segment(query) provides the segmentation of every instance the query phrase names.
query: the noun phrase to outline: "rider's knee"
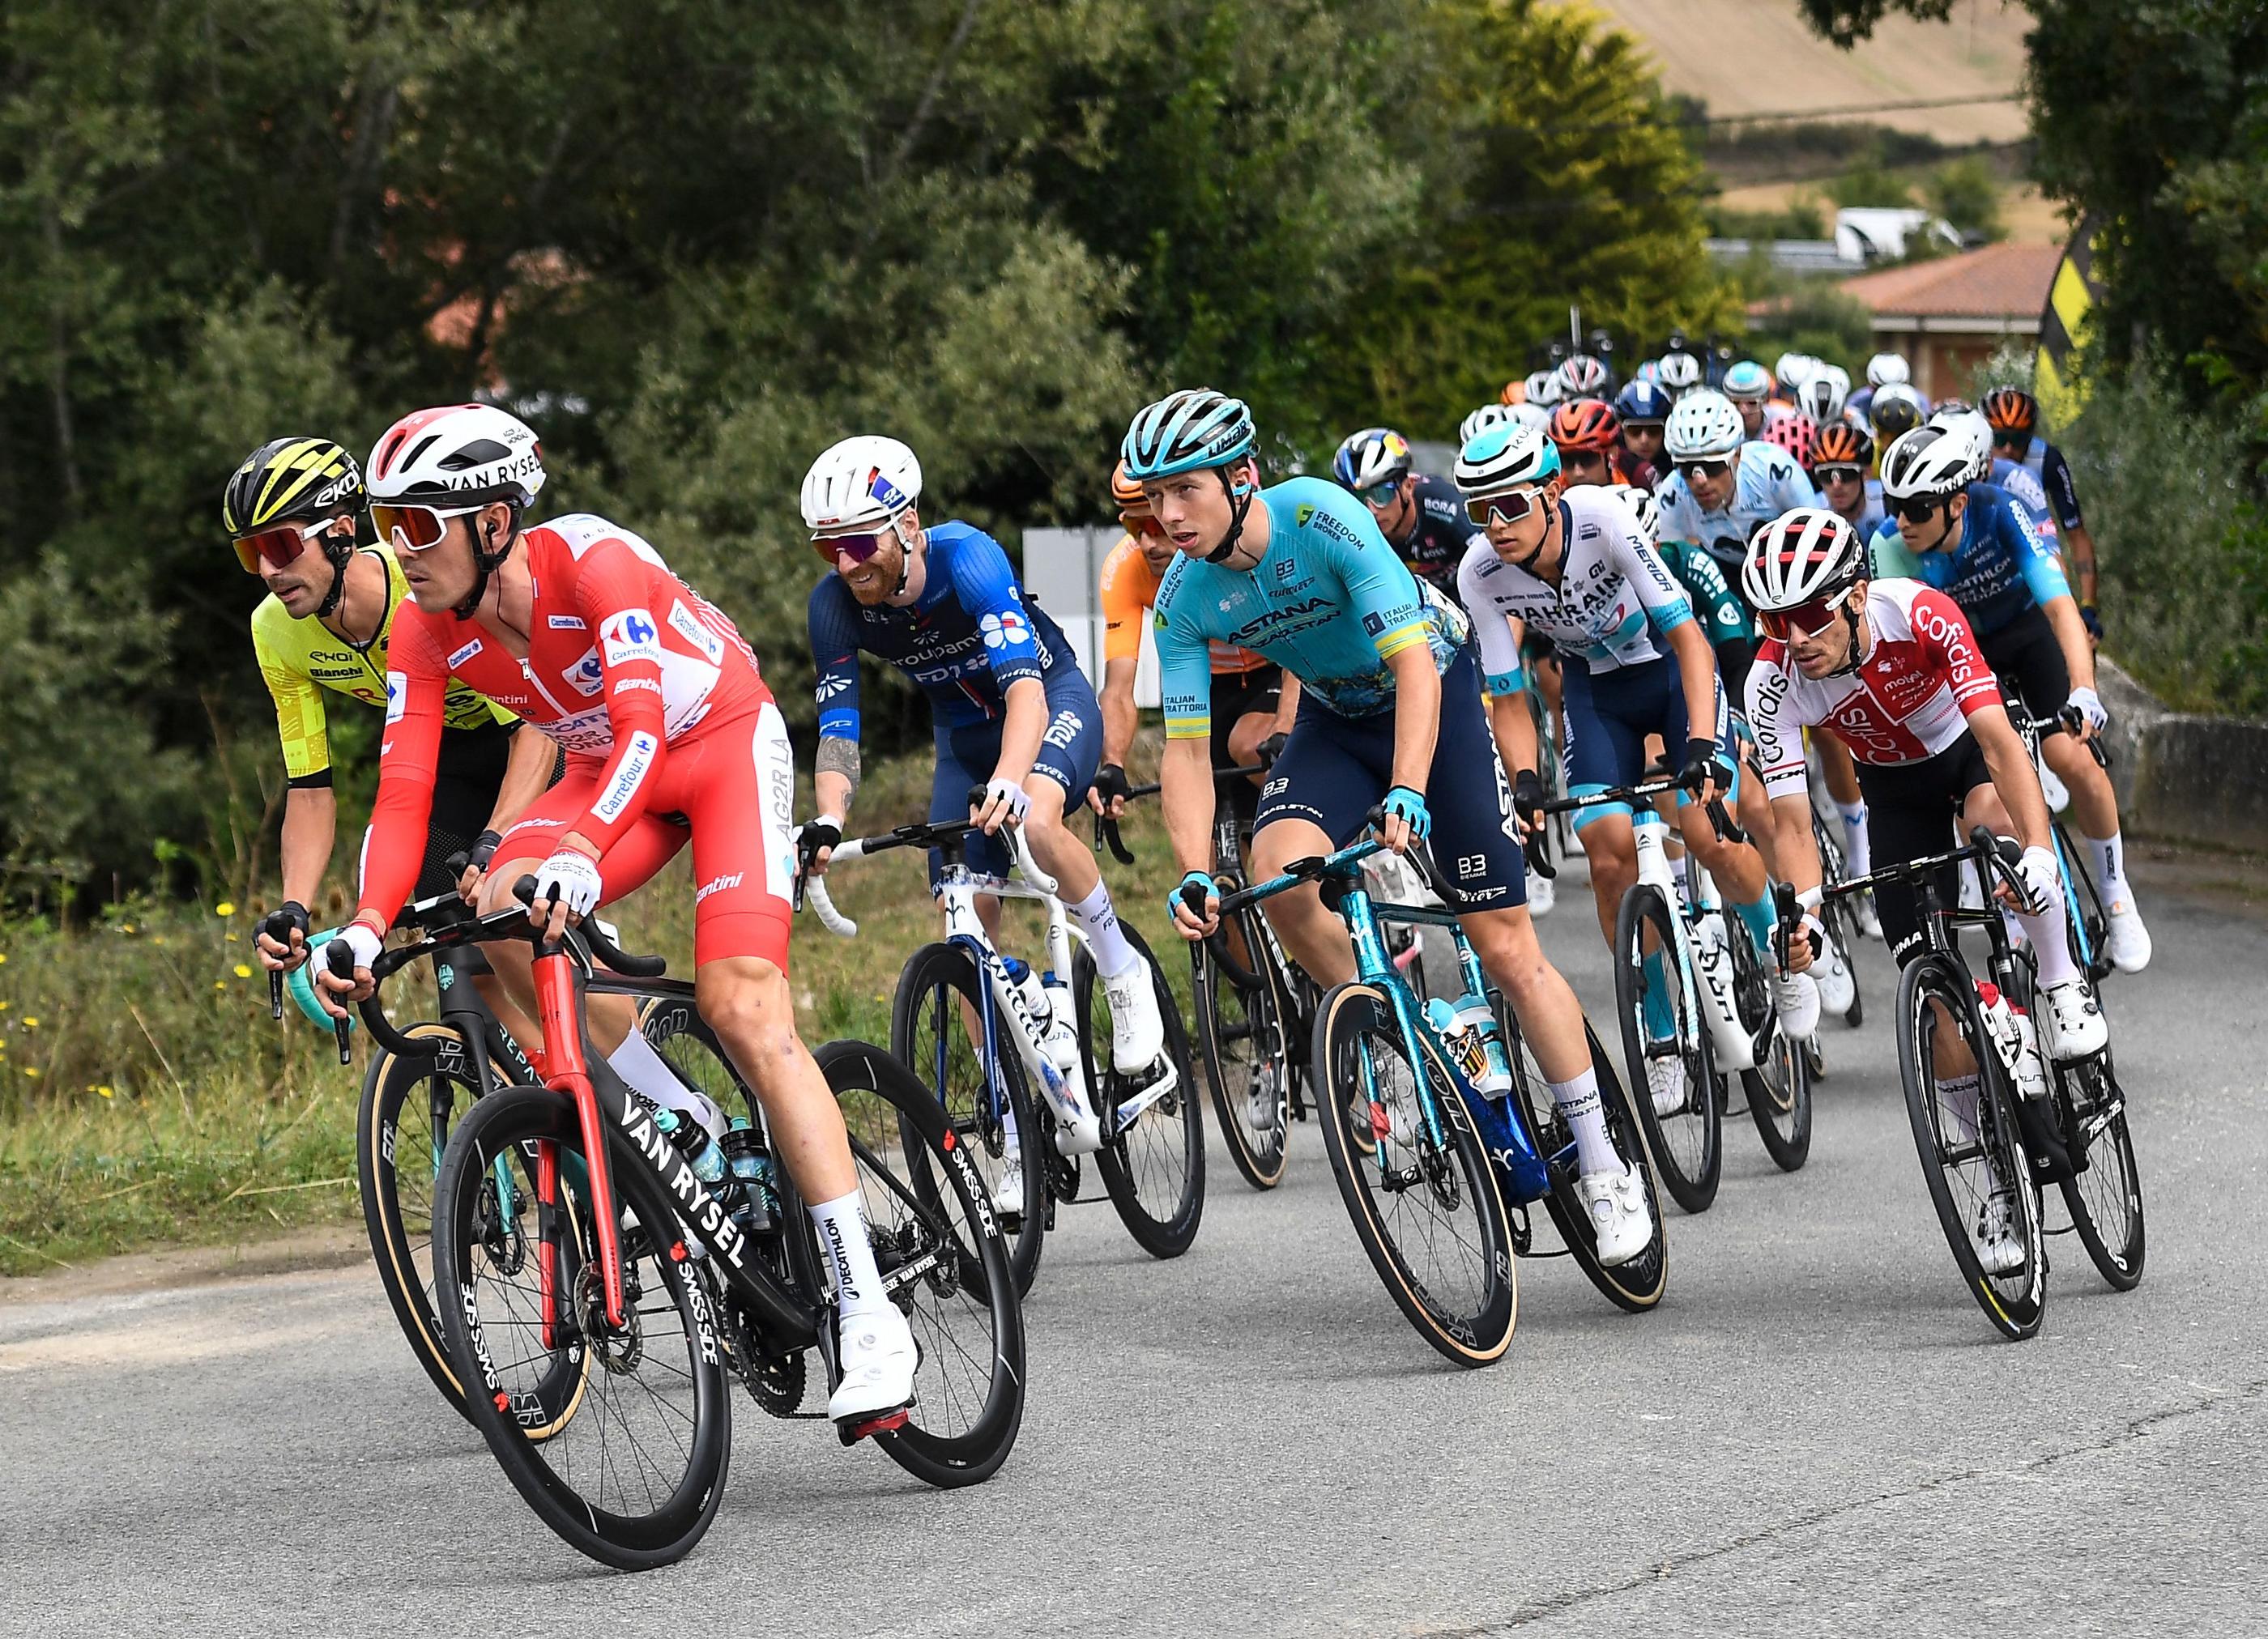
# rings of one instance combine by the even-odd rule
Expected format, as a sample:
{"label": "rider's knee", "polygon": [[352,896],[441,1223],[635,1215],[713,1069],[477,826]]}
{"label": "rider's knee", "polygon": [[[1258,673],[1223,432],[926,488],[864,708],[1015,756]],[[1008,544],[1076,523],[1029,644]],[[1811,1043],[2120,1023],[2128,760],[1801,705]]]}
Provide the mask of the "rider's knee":
{"label": "rider's knee", "polygon": [[712,964],[703,967],[696,977],[696,1005],[704,1020],[725,1039],[773,1052],[792,1052],[796,1040],[792,1011],[783,971],[770,960],[750,957],[728,964]]}

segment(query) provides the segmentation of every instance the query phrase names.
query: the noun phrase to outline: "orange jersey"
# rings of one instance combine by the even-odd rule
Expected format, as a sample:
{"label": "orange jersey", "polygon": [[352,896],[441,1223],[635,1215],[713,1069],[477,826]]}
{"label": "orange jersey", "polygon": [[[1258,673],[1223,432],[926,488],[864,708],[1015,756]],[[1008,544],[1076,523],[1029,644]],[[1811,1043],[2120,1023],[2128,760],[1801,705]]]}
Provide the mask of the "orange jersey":
{"label": "orange jersey", "polygon": [[[1161,578],[1131,534],[1123,536],[1107,557],[1101,576],[1101,605],[1105,621],[1105,662],[1138,659],[1144,619],[1155,603]],[[1241,673],[1270,664],[1261,655],[1214,640],[1210,643],[1211,667],[1215,675]]]}

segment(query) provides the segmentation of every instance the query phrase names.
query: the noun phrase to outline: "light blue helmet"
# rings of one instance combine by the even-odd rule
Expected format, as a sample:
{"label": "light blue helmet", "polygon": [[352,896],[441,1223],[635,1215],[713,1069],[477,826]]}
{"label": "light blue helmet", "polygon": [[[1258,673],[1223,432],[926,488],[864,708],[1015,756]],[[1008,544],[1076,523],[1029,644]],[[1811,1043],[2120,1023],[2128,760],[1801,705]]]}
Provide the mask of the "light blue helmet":
{"label": "light blue helmet", "polygon": [[1727,397],[1738,401],[1743,400],[1760,401],[1769,396],[1773,387],[1773,379],[1762,364],[1753,360],[1743,359],[1727,368],[1720,384],[1720,390]]}
{"label": "light blue helmet", "polygon": [[1484,429],[1464,445],[1455,464],[1454,481],[1460,491],[1469,497],[1500,493],[1510,489],[1542,484],[1561,474],[1558,448],[1538,429],[1509,423]]}
{"label": "light blue helmet", "polygon": [[1197,470],[1222,467],[1255,450],[1257,432],[1247,404],[1208,388],[1179,391],[1143,408],[1133,419],[1122,443],[1122,453],[1129,476],[1138,482]]}

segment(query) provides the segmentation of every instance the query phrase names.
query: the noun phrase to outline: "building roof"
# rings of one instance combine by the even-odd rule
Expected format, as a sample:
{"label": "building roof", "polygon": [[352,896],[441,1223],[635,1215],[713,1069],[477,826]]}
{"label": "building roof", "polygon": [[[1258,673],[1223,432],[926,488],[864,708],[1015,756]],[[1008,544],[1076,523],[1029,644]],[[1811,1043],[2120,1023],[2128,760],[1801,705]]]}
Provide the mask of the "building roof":
{"label": "building roof", "polygon": [[1928,318],[2036,319],[2043,306],[2063,249],[2051,245],[1999,243],[1956,255],[1889,268],[1844,281],[1839,288],[1880,316]]}

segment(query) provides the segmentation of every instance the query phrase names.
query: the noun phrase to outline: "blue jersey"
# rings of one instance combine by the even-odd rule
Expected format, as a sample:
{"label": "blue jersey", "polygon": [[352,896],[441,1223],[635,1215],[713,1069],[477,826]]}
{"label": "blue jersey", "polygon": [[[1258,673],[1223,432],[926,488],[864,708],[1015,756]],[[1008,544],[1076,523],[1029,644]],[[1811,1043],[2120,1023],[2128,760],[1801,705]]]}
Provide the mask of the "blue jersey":
{"label": "blue jersey", "polygon": [[1179,555],[1162,579],[1152,614],[1167,738],[1202,739],[1210,733],[1212,640],[1254,650],[1299,679],[1305,692],[1341,717],[1373,716],[1393,701],[1390,658],[1420,643],[1430,645],[1437,671],[1446,671],[1469,635],[1462,614],[1418,583],[1383,537],[1363,503],[1334,483],[1299,476],[1262,490],[1254,503],[1267,508],[1271,532],[1268,549],[1254,568],[1241,570]]}
{"label": "blue jersey", "polygon": [[[1742,445],[1734,493],[1725,510],[1705,512],[1691,494],[1683,474],[1674,472],[1654,491],[1660,540],[1682,540],[1699,545],[1720,563],[1736,570],[1744,563],[1749,539],[1758,525],[1775,520],[1790,509],[1824,505],[1813,483],[1792,455],[1769,443],[1756,439]],[[1727,578],[1737,584],[1736,574]]]}
{"label": "blue jersey", "polygon": [[2064,531],[2085,527],[2069,466],[2060,450],[2036,435],[2030,439],[2021,465],[2037,482],[2047,506],[2046,518]]}
{"label": "blue jersey", "polygon": [[899,667],[929,698],[937,727],[954,729],[1002,717],[1008,685],[1022,677],[1045,681],[1077,666],[1062,631],[1042,610],[1027,606],[1004,551],[989,535],[964,523],[947,521],[927,529],[926,578],[921,593],[909,606],[861,606],[838,575],[829,574],[813,591],[806,612],[822,737],[858,740],[860,732],[858,653],[863,650]]}
{"label": "blue jersey", "polygon": [[1980,638],[2003,629],[2029,609],[2071,594],[2058,556],[2043,540],[2024,504],[1995,484],[1977,483],[1968,487],[1960,543],[1955,550],[1915,553],[1906,547],[1895,523],[1886,524],[1872,543],[1873,573],[1875,578],[1911,577],[1949,594]]}
{"label": "blue jersey", "polygon": [[2051,544],[2058,540],[2057,528],[2040,481],[2028,466],[2004,457],[1996,457],[1992,463],[1991,482],[2001,488],[2023,504],[2042,537]]}

